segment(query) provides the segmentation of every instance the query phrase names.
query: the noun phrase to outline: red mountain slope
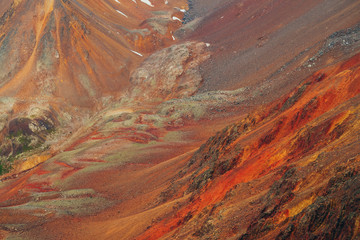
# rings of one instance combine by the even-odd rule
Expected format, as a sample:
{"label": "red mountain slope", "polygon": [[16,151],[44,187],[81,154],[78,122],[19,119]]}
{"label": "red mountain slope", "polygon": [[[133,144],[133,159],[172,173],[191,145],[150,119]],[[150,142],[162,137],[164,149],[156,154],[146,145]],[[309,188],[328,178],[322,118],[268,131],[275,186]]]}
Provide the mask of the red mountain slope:
{"label": "red mountain slope", "polygon": [[[0,176],[0,238],[11,239],[236,239],[357,239],[359,235],[359,212],[360,55],[359,1],[230,1],[189,1],[187,7],[185,2],[159,1],[31,1],[2,1],[0,13],[0,62],[3,72],[0,82],[1,123],[0,166],[9,172]],[[183,17],[186,24],[182,25],[178,19]]]}

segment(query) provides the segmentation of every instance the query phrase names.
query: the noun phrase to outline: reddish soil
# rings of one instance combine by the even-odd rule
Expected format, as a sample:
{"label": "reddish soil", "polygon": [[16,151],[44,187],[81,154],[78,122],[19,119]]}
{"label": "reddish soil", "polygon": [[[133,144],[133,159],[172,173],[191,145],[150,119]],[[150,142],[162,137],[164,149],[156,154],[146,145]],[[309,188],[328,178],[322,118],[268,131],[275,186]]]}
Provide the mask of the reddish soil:
{"label": "reddish soil", "polygon": [[[10,120],[28,111],[34,102],[51,106],[52,116],[60,121],[78,121],[69,129],[54,120],[59,128],[48,138],[49,148],[35,153],[24,162],[21,153],[14,171],[0,177],[0,239],[302,239],[355,239],[359,237],[360,208],[359,204],[360,122],[360,28],[354,25],[360,22],[360,1],[310,1],[262,0],[192,1],[185,20],[199,17],[199,25],[192,30],[185,29],[179,42],[172,40],[172,33],[182,26],[179,21],[171,21],[162,26],[156,25],[153,18],[164,15],[182,17],[182,9],[188,9],[185,1],[153,2],[154,8],[140,1],[129,1],[119,4],[115,1],[36,1],[19,0],[0,2],[0,47],[6,45],[13,52],[0,52],[0,66],[4,66],[0,81],[0,96],[17,99],[8,112]],[[180,62],[172,58],[167,74],[155,73],[160,79],[146,77],[152,73],[140,63],[159,49],[187,40],[209,43],[209,54],[204,49],[193,55],[202,44],[179,48]],[[197,68],[202,74],[201,88],[188,96],[185,82],[197,76]],[[140,66],[137,79],[130,79],[131,74]],[[75,131],[57,139],[57,133]],[[26,121],[16,120],[28,128],[30,116]],[[4,55],[14,66],[3,64]],[[137,88],[131,80],[145,84]],[[9,42],[1,36],[11,36],[14,40]],[[98,100],[110,96],[112,101]],[[140,31],[148,28],[148,35]],[[131,51],[141,52],[142,57]],[[24,38],[32,40],[25,44]],[[217,91],[241,89],[237,91]]]}

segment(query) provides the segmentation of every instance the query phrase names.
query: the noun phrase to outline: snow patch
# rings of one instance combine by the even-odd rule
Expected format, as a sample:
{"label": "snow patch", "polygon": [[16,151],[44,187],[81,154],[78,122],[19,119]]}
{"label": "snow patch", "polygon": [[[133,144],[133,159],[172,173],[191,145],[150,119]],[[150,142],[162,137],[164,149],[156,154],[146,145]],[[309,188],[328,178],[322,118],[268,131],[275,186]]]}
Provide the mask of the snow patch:
{"label": "snow patch", "polygon": [[128,16],[122,12],[118,10],[116,10],[116,11],[127,18],[128,18]]}
{"label": "snow patch", "polygon": [[116,2],[120,4],[121,3],[117,0],[115,0]]}
{"label": "snow patch", "polygon": [[172,34],[172,39],[175,41],[176,40],[174,36]]}
{"label": "snow patch", "polygon": [[154,7],[154,5],[148,0],[139,0],[142,2],[152,7]]}
{"label": "snow patch", "polygon": [[206,43],[206,45],[205,43],[206,47],[210,47],[210,43]]}
{"label": "snow patch", "polygon": [[182,22],[182,20],[175,16],[173,16],[172,19],[172,20],[176,21],[175,20]]}
{"label": "snow patch", "polygon": [[143,55],[135,51],[131,50],[130,51],[137,55],[141,56],[142,58]]}

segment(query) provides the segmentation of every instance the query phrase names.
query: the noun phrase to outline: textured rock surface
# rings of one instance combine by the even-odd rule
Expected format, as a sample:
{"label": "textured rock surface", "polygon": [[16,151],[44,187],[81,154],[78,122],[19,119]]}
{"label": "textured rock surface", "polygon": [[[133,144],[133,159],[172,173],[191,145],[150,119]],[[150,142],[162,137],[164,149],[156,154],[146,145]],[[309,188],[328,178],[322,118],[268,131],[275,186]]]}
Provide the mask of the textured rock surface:
{"label": "textured rock surface", "polygon": [[205,43],[188,42],[186,43],[172,46],[155,53],[148,58],[135,70],[130,79],[130,82],[135,86],[130,89],[130,94],[129,98],[139,101],[147,101],[151,100],[160,102],[169,99],[188,97],[197,92],[201,85],[202,79],[199,69],[199,65],[210,57],[210,56]]}
{"label": "textured rock surface", "polygon": [[360,81],[359,1],[309,1],[262,0],[228,1],[203,0],[183,1],[109,1],[58,0],[50,1],[7,0],[0,3],[0,172],[11,171],[0,176],[0,239],[300,239],[359,239]]}

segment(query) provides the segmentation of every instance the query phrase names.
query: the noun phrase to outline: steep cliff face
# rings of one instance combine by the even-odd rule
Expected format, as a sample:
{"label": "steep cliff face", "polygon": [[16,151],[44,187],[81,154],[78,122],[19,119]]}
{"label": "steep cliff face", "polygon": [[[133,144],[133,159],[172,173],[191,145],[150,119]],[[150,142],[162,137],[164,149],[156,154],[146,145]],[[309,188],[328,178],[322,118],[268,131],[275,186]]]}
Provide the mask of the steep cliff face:
{"label": "steep cliff face", "polygon": [[0,172],[5,173],[0,178],[0,238],[41,239],[353,239],[359,238],[360,87],[360,3],[354,0],[342,1],[279,1],[265,0],[193,1],[113,0],[92,1],[72,0],[34,1],[19,0],[0,3],[0,112]]}

